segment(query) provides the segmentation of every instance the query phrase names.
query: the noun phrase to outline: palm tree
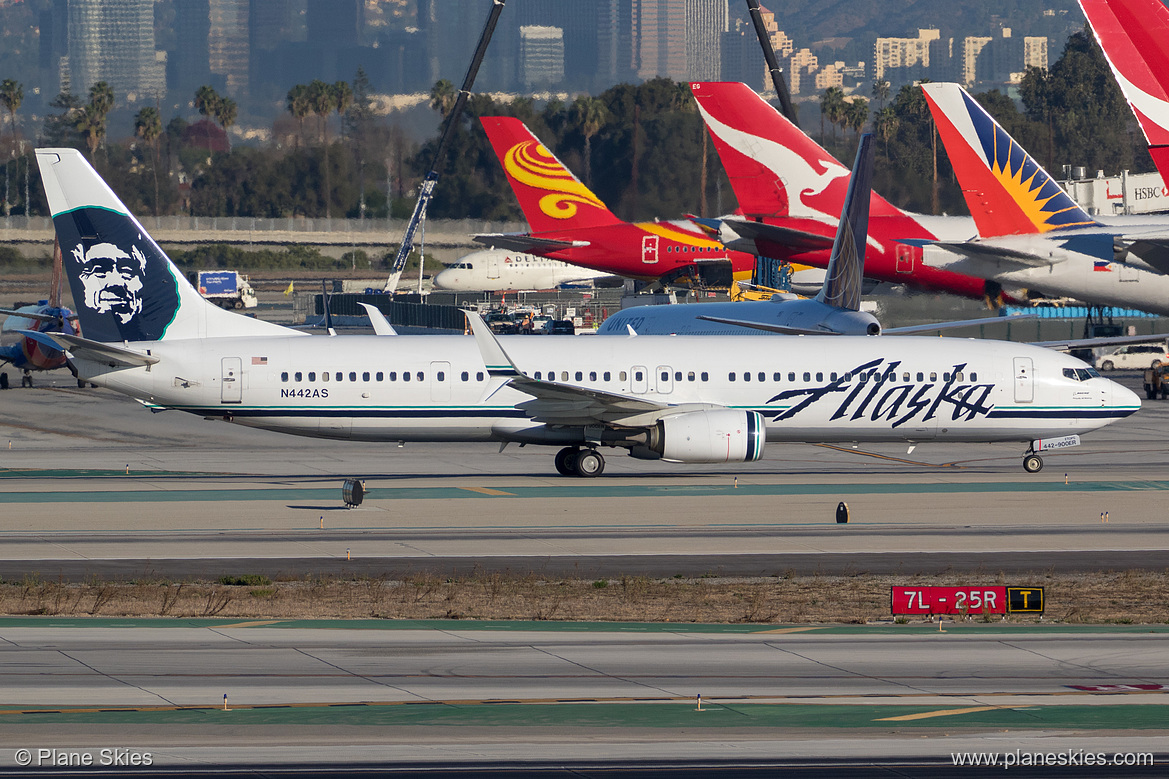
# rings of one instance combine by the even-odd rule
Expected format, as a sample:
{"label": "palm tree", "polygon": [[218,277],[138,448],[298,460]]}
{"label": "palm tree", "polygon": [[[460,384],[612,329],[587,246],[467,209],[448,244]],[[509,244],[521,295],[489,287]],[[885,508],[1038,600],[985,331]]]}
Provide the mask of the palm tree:
{"label": "palm tree", "polygon": [[[0,84],[0,103],[9,111],[11,128],[15,140],[17,134],[16,112],[21,106],[23,99],[23,85],[12,79],[4,79]],[[23,154],[23,143],[21,143],[21,151]]]}
{"label": "palm tree", "polygon": [[297,148],[303,135],[303,123],[311,109],[309,100],[308,87],[303,84],[297,84],[291,88],[287,94],[286,101],[287,109],[293,117],[298,120],[299,128],[299,134],[297,140]]}
{"label": "palm tree", "polygon": [[444,119],[453,108],[458,96],[453,83],[446,79],[441,79],[434,84],[430,93],[430,104],[431,108],[439,112]]}
{"label": "palm tree", "polygon": [[148,106],[141,109],[135,117],[135,135],[142,138],[152,148],[152,168],[155,194],[154,203],[154,210],[155,216],[159,216],[159,189],[157,172],[158,162],[158,140],[162,133],[162,127],[160,115],[157,108]]}
{"label": "palm tree", "polygon": [[584,160],[585,164],[585,185],[591,188],[591,140],[604,126],[610,118],[606,104],[600,98],[581,96],[574,101],[570,110],[572,119],[579,127],[585,142]]}
{"label": "palm tree", "polygon": [[895,110],[892,106],[884,106],[875,115],[873,124],[875,133],[884,141],[885,147],[885,155],[888,160],[888,144],[889,140],[896,132],[899,126],[899,119]]}
{"label": "palm tree", "polygon": [[342,132],[344,132],[344,116],[353,105],[354,101],[354,91],[348,82],[342,81],[337,81],[332,85],[331,90],[333,98],[333,110],[335,110],[341,120]]}
{"label": "palm tree", "polygon": [[330,86],[319,79],[315,79],[308,86],[308,99],[310,110],[318,116],[318,137],[323,144],[327,137],[327,128],[324,123],[329,114],[333,111],[334,100]]}
{"label": "palm tree", "polygon": [[228,97],[221,97],[217,99],[212,115],[216,122],[223,128],[229,152],[230,150],[230,138],[227,133],[228,128],[234,124],[237,118],[238,112],[238,107],[235,101]]}
{"label": "palm tree", "polygon": [[878,99],[879,111],[885,107],[885,101],[889,98],[891,87],[889,81],[882,79],[875,79],[872,85],[871,92],[873,98]]}
{"label": "palm tree", "polygon": [[215,108],[220,99],[215,89],[209,85],[203,85],[196,90],[194,101],[194,105],[201,115],[211,118],[215,113]]}
{"label": "palm tree", "polygon": [[833,143],[835,143],[835,127],[841,120],[845,103],[843,90],[838,87],[828,87],[820,98],[821,118],[821,139],[823,139],[823,122],[826,117],[833,129]]}
{"label": "palm tree", "polygon": [[861,131],[868,122],[869,118],[869,110],[868,101],[862,97],[856,96],[848,103],[845,109],[845,122],[854,132],[858,138]]}
{"label": "palm tree", "polygon": [[90,152],[91,162],[96,162],[95,157],[97,148],[105,140],[107,118],[114,105],[114,92],[107,82],[102,81],[94,84],[89,91],[90,100],[88,104],[80,108],[74,116],[74,127],[85,136]]}

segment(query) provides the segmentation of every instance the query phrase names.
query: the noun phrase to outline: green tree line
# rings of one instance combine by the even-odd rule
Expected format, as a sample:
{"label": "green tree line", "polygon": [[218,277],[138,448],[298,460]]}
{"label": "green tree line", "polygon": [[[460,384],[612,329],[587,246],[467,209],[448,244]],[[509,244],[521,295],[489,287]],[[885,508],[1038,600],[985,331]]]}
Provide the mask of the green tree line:
{"label": "green tree line", "polygon": [[[374,113],[371,84],[360,69],[351,82],[299,84],[288,90],[284,115],[274,123],[270,141],[210,151],[190,138],[187,119],[173,116],[165,125],[157,107],[143,107],[134,118],[134,137],[117,141],[107,139],[106,124],[118,98],[105,82],[92,85],[85,100],[67,93],[57,96],[40,132],[39,144],[81,148],[134,213],[277,218],[297,217],[404,218],[411,212],[417,186],[431,165],[438,137],[413,145],[398,126]],[[432,217],[519,221],[523,217],[478,118],[502,114],[519,118],[621,218],[636,220],[731,212],[736,203],[686,84],[658,77],[638,85],[619,84],[597,95],[540,105],[525,97],[507,101],[480,94],[471,97],[447,153],[429,213]],[[1030,69],[1019,88],[1021,107],[997,90],[975,96],[1056,177],[1064,163],[1112,172],[1153,170],[1144,142],[1092,36],[1086,28],[1069,37],[1064,52],[1048,71]],[[876,82],[869,100],[832,87],[819,98],[819,141],[846,164],[851,161],[860,132],[870,130],[878,136],[874,189],[899,206],[921,212],[966,213],[965,205],[919,88],[907,85],[892,95],[886,82]],[[47,213],[30,147],[23,142],[20,118],[22,86],[11,79],[0,82],[1,142],[9,152],[1,182],[5,213]],[[193,96],[196,109],[226,135],[237,119],[236,103],[205,85]],[[457,96],[451,82],[439,81],[431,91],[429,104],[445,122]]]}

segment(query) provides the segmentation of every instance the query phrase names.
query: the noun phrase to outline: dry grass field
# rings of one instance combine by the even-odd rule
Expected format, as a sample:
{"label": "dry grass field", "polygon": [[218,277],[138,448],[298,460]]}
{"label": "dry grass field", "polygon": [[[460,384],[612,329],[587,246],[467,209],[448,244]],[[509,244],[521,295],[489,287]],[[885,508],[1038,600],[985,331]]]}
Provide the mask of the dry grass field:
{"label": "dry grass field", "polygon": [[[762,579],[699,578],[650,579],[638,576],[594,581],[487,574],[452,580],[422,573],[402,580],[317,578],[271,581],[262,576],[244,575],[213,581],[150,581],[66,583],[36,578],[0,583],[0,615],[282,618],[490,619],[742,623],[859,623],[890,619],[889,595],[891,586],[999,584],[1046,587],[1047,621],[1078,623],[1169,624],[1169,572],[1127,571],[1069,575],[1037,573],[1028,577],[950,575],[913,577],[833,576],[778,577]],[[971,619],[1000,619],[975,615]]]}

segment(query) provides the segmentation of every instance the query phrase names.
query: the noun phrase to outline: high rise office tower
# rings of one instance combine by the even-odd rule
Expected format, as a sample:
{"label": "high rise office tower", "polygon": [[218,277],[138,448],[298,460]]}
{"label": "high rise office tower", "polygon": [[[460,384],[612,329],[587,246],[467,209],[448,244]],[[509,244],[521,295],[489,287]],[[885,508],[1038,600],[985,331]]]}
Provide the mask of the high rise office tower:
{"label": "high rise office tower", "polygon": [[522,26],[520,30],[519,71],[521,85],[525,89],[554,87],[565,80],[565,54],[564,31],[558,27],[544,26]]}
{"label": "high rise office tower", "polygon": [[168,83],[173,98],[184,104],[191,102],[195,92],[200,86],[211,83],[209,44],[210,26],[210,11],[209,0],[185,0],[175,5],[175,48],[170,54],[168,65]]}
{"label": "high rise office tower", "polygon": [[152,0],[68,0],[68,70],[72,92],[82,97],[95,82],[104,81],[111,85],[118,103],[129,104],[153,99],[166,93],[165,57],[155,53]]}
{"label": "high rise office tower", "polygon": [[307,38],[310,44],[327,44],[337,46],[357,46],[364,19],[364,3],[360,0],[308,0],[306,15]]}
{"label": "high rise office tower", "polygon": [[227,94],[235,98],[246,97],[248,90],[249,68],[249,0],[209,0],[209,62],[210,72],[217,76]]}
{"label": "high rise office tower", "polygon": [[686,0],[685,11],[687,70],[685,79],[711,81],[720,79],[721,69],[721,43],[723,34],[728,30],[728,7],[727,0]]}

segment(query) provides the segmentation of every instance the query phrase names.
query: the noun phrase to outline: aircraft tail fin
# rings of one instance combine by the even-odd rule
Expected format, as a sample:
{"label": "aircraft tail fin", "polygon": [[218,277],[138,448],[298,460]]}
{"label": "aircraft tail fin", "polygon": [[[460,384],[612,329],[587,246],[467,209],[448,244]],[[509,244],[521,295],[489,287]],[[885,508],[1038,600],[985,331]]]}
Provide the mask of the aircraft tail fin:
{"label": "aircraft tail fin", "polygon": [[[734,82],[691,82],[690,87],[738,201],[740,211],[747,217],[773,217],[838,218],[843,207],[847,185],[848,169],[745,84]],[[871,207],[877,216],[904,213],[874,193]]]}
{"label": "aircraft tail fin", "polygon": [[865,134],[860,139],[836,236],[833,245],[823,287],[815,299],[826,304],[855,311],[859,311],[867,236],[873,163],[872,144],[872,134]]}
{"label": "aircraft tail fin", "polygon": [[82,330],[89,340],[103,343],[225,336],[286,335],[296,332],[280,326],[231,313],[203,299],[78,150],[69,148],[38,149],[35,153],[63,257],[63,270],[71,289]]}
{"label": "aircraft tail fin", "polygon": [[482,117],[481,121],[523,212],[533,232],[538,233],[568,229],[591,228],[622,223],[587,186],[573,175],[531,132],[520,120],[513,117]]}
{"label": "aircraft tail fin", "polygon": [[921,83],[928,105],[980,235],[984,238],[1008,235],[1036,234],[1095,225],[1095,220],[1076,204],[1043,168],[958,84],[939,82]]}
{"label": "aircraft tail fin", "polygon": [[1158,0],[1080,0],[1081,7],[1086,16],[1122,91],[1140,125],[1148,143],[1150,154],[1163,178],[1169,183],[1169,10]]}

